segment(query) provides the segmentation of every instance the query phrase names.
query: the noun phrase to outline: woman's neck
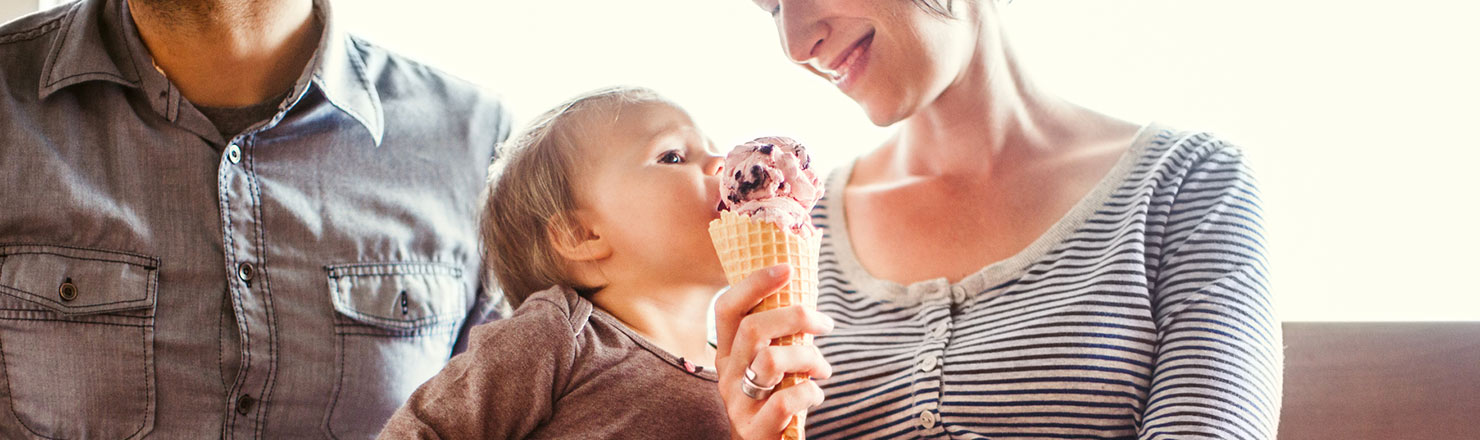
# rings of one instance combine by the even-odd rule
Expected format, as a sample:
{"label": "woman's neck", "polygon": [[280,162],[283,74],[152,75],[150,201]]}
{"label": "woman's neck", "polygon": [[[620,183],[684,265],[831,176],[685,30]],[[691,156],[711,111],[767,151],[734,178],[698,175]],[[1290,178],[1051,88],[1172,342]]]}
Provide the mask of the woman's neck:
{"label": "woman's neck", "polygon": [[666,351],[699,365],[714,366],[714,354],[707,341],[707,317],[710,301],[720,288],[713,286],[666,286],[658,287],[611,284],[591,295],[591,301],[635,331]]}
{"label": "woman's neck", "polygon": [[[1019,167],[1023,162],[1072,144],[1075,127],[1083,127],[1085,118],[1099,115],[1042,91],[1031,82],[1001,32],[990,34],[983,32],[974,55],[958,78],[932,101],[901,122],[900,130],[882,148],[864,157],[859,166],[870,169],[865,173],[885,181],[953,175],[991,176],[1005,162]],[[983,29],[997,29],[995,25]]]}

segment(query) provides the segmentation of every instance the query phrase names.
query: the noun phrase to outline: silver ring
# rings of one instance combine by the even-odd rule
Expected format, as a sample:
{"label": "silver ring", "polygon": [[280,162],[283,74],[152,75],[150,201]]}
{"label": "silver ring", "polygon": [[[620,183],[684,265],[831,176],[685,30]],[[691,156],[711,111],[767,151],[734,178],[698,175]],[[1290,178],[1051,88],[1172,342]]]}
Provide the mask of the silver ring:
{"label": "silver ring", "polygon": [[747,367],[745,371],[745,377],[742,378],[741,389],[744,394],[753,399],[760,400],[764,400],[771,394],[775,387],[775,384],[767,387],[761,387],[753,381],[756,373]]}

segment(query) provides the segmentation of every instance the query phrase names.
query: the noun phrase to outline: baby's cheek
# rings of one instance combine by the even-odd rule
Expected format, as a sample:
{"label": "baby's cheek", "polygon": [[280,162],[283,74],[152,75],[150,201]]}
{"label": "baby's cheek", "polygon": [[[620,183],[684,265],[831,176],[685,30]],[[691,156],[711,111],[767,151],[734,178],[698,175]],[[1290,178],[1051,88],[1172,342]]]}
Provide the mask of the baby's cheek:
{"label": "baby's cheek", "polygon": [[665,194],[662,200],[656,202],[653,210],[643,215],[646,221],[650,223],[650,233],[659,236],[671,239],[677,236],[690,233],[697,229],[706,229],[708,220],[707,213],[710,208],[705,206],[707,201],[690,199],[681,194]]}

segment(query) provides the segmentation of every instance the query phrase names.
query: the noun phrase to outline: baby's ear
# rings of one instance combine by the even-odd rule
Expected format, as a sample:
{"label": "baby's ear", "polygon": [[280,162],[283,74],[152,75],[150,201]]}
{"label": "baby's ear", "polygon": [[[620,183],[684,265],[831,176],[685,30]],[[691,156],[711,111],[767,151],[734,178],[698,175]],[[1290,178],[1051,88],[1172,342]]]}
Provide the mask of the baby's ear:
{"label": "baby's ear", "polygon": [[588,227],[580,211],[555,216],[551,221],[549,226],[546,230],[547,238],[554,249],[564,258],[573,262],[589,262],[604,259],[610,256],[612,252],[610,244],[592,228]]}

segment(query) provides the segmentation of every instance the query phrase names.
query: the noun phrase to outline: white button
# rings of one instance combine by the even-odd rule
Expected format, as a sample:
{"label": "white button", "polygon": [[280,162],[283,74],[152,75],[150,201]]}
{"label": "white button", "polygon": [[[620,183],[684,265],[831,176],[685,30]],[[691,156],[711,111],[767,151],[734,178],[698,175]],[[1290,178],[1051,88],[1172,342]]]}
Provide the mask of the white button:
{"label": "white button", "polygon": [[927,429],[933,428],[937,421],[937,417],[935,413],[931,411],[927,410],[920,413],[919,418],[919,422],[922,428]]}
{"label": "white button", "polygon": [[936,338],[942,338],[946,337],[949,331],[949,323],[942,322],[938,324],[932,328],[931,333],[931,337]]}
{"label": "white button", "polygon": [[933,370],[937,367],[938,363],[938,357],[934,355],[928,355],[922,359],[919,365],[920,370],[923,372],[929,372]]}
{"label": "white button", "polygon": [[239,163],[241,159],[241,149],[235,143],[228,145],[226,150],[226,154],[229,161],[234,164]]}
{"label": "white button", "polygon": [[954,301],[958,303],[964,303],[967,298],[967,291],[964,287],[958,286],[952,286],[952,292]]}

